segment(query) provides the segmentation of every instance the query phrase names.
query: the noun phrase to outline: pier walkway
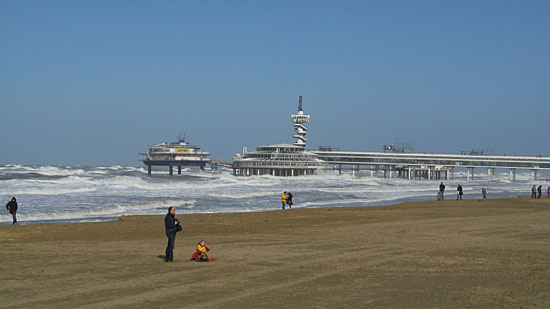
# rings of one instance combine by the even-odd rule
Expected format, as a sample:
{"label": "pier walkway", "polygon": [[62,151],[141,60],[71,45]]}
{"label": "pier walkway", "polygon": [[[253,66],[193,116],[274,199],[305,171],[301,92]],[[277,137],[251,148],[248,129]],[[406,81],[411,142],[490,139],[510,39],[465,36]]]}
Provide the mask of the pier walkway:
{"label": "pier walkway", "polygon": [[509,169],[510,181],[515,181],[516,170],[531,170],[531,180],[537,180],[537,170],[550,170],[550,157],[534,156],[477,155],[445,154],[405,153],[363,152],[338,151],[312,151],[322,160],[327,162],[332,168],[340,173],[344,170],[352,170],[353,174],[362,170],[369,170],[372,176],[380,170],[384,172],[384,177],[396,178],[398,177],[412,179],[418,178],[441,179],[442,175],[448,180],[454,178],[454,168],[467,168],[467,180],[474,179],[474,170],[478,168],[487,169],[489,179],[494,178],[495,169]]}
{"label": "pier walkway", "polygon": [[209,162],[213,167],[216,166],[220,166],[228,168],[233,168],[233,163],[230,163],[222,161],[220,160],[233,160],[231,159],[221,159],[215,160],[217,159],[210,159],[210,162]]}

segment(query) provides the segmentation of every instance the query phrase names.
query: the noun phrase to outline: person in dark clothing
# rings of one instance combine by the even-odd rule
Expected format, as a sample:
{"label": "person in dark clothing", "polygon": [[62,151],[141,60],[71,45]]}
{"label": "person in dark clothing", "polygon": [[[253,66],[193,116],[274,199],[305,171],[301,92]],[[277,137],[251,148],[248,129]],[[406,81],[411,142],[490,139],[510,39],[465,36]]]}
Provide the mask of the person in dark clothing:
{"label": "person in dark clothing", "polygon": [[532,199],[536,198],[536,185],[533,185],[532,189],[532,193],[531,197]]}
{"label": "person in dark clothing", "polygon": [[17,222],[16,213],[18,209],[18,205],[15,197],[12,197],[11,201],[6,204],[6,208],[12,216],[13,220],[13,223],[11,224],[15,225]]}
{"label": "person in dark clothing", "polygon": [[457,192],[457,198],[455,199],[460,200],[458,199],[462,200],[463,190],[461,185],[459,184],[458,183]]}
{"label": "person in dark clothing", "polygon": [[482,191],[482,195],[483,199],[487,199],[487,192],[485,188],[483,186]]}
{"label": "person in dark clothing", "polygon": [[175,213],[176,211],[174,206],[168,207],[168,212],[165,218],[165,230],[168,240],[168,242],[165,254],[165,262],[173,262],[173,251],[175,244],[175,238],[177,232],[181,231],[181,226],[179,222],[175,217]]}
{"label": "person in dark clothing", "polygon": [[444,200],[444,196],[445,184],[444,186],[443,182],[441,182],[439,187],[440,199],[440,200]]}
{"label": "person in dark clothing", "polygon": [[291,192],[288,192],[286,198],[286,202],[290,209],[291,207],[292,209],[293,202],[292,200],[293,196]]}
{"label": "person in dark clothing", "polygon": [[540,199],[542,194],[542,185],[539,185],[538,189],[537,187],[537,191],[538,195],[537,198]]}

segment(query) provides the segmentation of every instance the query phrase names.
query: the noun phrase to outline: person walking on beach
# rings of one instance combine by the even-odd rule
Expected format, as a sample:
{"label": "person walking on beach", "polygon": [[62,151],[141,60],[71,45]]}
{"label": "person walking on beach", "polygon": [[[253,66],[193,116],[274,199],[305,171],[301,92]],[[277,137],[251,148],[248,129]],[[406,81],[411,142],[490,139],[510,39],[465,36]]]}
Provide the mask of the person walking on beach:
{"label": "person walking on beach", "polygon": [[462,186],[459,184],[458,183],[457,192],[457,196],[456,200],[460,200],[458,199],[462,200],[463,190]]}
{"label": "person walking on beach", "polygon": [[536,185],[533,185],[532,189],[532,193],[531,197],[532,199],[536,198]]}
{"label": "person walking on beach", "polygon": [[293,202],[292,200],[293,196],[291,192],[288,192],[286,196],[286,202],[290,209],[291,207],[292,209]]}
{"label": "person walking on beach", "polygon": [[482,193],[483,199],[487,199],[487,192],[485,188],[483,186],[482,191]]}
{"label": "person walking on beach", "polygon": [[537,198],[540,199],[542,194],[542,185],[539,185],[538,189],[537,187],[537,191],[538,195]]}
{"label": "person walking on beach", "polygon": [[15,197],[12,197],[11,201],[6,204],[6,208],[11,215],[12,215],[13,223],[12,223],[13,225],[17,224],[17,222],[16,213],[18,209],[18,205]]}
{"label": "person walking on beach", "polygon": [[181,226],[179,222],[175,217],[175,213],[176,211],[174,206],[170,206],[168,209],[168,212],[165,218],[165,230],[168,240],[168,242],[165,254],[165,262],[173,262],[173,249],[174,251],[176,233],[181,231]]}
{"label": "person walking on beach", "polygon": [[444,200],[444,194],[445,186],[442,181],[439,186],[439,190],[440,200]]}
{"label": "person walking on beach", "polygon": [[283,211],[285,209],[286,199],[286,191],[284,191],[281,195],[282,207]]}
{"label": "person walking on beach", "polygon": [[547,196],[550,200],[550,186],[548,186],[547,191]]}

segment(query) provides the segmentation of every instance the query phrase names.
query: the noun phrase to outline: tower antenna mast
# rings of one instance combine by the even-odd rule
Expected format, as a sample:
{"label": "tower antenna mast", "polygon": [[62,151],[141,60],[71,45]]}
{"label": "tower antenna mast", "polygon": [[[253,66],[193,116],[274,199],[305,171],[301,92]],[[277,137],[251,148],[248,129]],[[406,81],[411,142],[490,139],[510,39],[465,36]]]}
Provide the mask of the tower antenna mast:
{"label": "tower antenna mast", "polygon": [[298,113],[291,116],[292,120],[294,123],[294,127],[296,134],[292,136],[297,139],[294,143],[295,146],[300,146],[305,148],[307,140],[305,136],[307,132],[307,128],[304,125],[304,123],[309,123],[310,115],[304,114],[302,107],[302,96],[299,96]]}

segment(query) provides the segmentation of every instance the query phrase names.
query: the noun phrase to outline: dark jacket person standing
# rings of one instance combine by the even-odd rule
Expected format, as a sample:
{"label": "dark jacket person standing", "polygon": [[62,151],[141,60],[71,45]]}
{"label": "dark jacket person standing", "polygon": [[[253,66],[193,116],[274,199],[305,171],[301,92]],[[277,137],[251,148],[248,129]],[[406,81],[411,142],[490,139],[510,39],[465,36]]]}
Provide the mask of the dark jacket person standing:
{"label": "dark jacket person standing", "polygon": [[444,200],[444,196],[445,184],[444,186],[443,182],[441,182],[439,187],[440,199],[443,200]]}
{"label": "dark jacket person standing", "polygon": [[173,249],[174,249],[176,233],[182,230],[178,220],[175,217],[175,207],[171,205],[168,209],[168,212],[165,218],[165,230],[168,240],[165,257],[165,262],[173,262]]}
{"label": "dark jacket person standing", "polygon": [[457,192],[457,196],[456,200],[460,200],[458,199],[462,200],[463,190],[462,186],[459,184],[458,183]]}
{"label": "dark jacket person standing", "polygon": [[15,197],[12,197],[11,201],[6,204],[6,208],[12,216],[13,220],[13,224],[15,224],[17,223],[16,214],[18,207]]}

